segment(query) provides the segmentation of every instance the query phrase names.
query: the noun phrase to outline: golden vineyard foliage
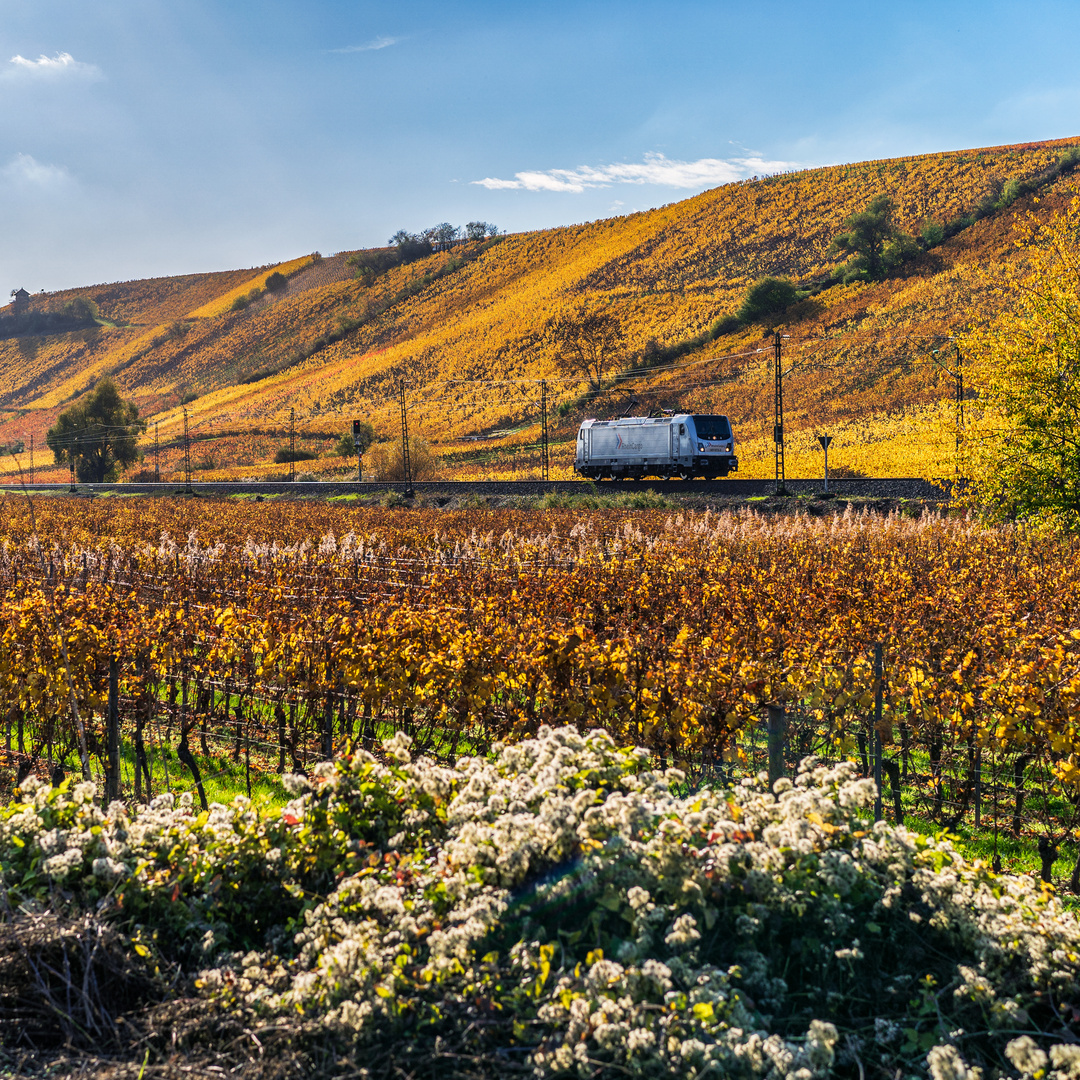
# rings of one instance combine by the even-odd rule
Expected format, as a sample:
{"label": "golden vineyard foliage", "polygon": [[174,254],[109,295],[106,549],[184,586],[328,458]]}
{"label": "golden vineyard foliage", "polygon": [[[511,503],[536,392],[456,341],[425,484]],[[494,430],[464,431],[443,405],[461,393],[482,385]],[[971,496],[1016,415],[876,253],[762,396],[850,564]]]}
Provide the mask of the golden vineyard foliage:
{"label": "golden vineyard foliage", "polygon": [[923,751],[938,762],[935,786],[940,801],[942,756],[961,786],[974,754],[1039,761],[1061,791],[1080,793],[1080,637],[1077,541],[928,515],[915,519],[852,514],[767,520],[747,511],[718,514],[348,510],[324,504],[109,503],[57,500],[38,507],[35,534],[25,502],[7,497],[0,508],[0,710],[33,719],[59,757],[75,746],[58,632],[66,639],[74,694],[94,747],[100,748],[111,657],[118,662],[125,695],[145,701],[149,685],[182,687],[202,724],[213,724],[218,692],[279,704],[317,718],[343,694],[366,719],[402,725],[423,743],[449,750],[534,734],[542,723],[607,728],[618,742],[641,744],[689,763],[741,756],[766,703],[784,701],[806,718],[798,752],[850,750],[873,714],[873,645],[882,643],[885,663],[883,738],[889,753]]}
{"label": "golden vineyard foliage", "polygon": [[260,268],[243,269],[110,283],[61,291],[48,295],[45,302],[52,308],[61,308],[66,301],[77,296],[86,296],[98,303],[103,318],[121,327],[132,325],[144,326],[165,324],[188,315],[193,310],[248,281],[259,272]]}
{"label": "golden vineyard foliage", "polygon": [[313,260],[312,256],[306,256],[273,266],[234,288],[212,301],[190,312],[187,317],[194,319],[214,317],[228,312],[235,300],[255,290],[265,290],[267,280],[272,273],[280,273],[287,277],[311,264]]}
{"label": "golden vineyard foliage", "polygon": [[[1009,179],[1027,180],[1044,172],[1075,142],[1061,141],[830,167],[730,184],[656,210],[569,227],[505,236],[499,242],[441,252],[382,274],[369,286],[341,275],[318,276],[316,266],[298,270],[284,297],[232,313],[231,302],[259,283],[249,274],[231,278],[212,299],[199,284],[199,301],[162,320],[165,298],[143,283],[131,284],[153,316],[143,325],[0,344],[0,356],[11,360],[17,384],[0,402],[0,441],[43,435],[57,408],[109,373],[169,439],[181,432],[180,398],[191,396],[189,420],[204,436],[246,425],[282,424],[294,409],[301,423],[344,430],[353,416],[369,419],[388,437],[396,426],[396,391],[404,378],[415,432],[434,444],[539,422],[538,379],[547,379],[551,406],[565,408],[556,436],[567,439],[584,416],[622,411],[629,394],[646,406],[727,412],[743,440],[767,439],[772,427],[769,349],[759,326],[740,330],[690,352],[673,367],[651,372],[589,398],[583,377],[568,369],[545,333],[550,319],[586,300],[619,318],[625,334],[624,366],[639,365],[650,349],[693,339],[736,310],[747,286],[763,274],[788,275],[804,286],[822,282],[834,263],[827,249],[845,217],[881,193],[895,200],[898,226],[916,234],[925,221],[948,222],[991,200]],[[934,408],[951,393],[951,381],[928,360],[932,349],[962,329],[991,321],[1001,302],[977,270],[1018,260],[1011,233],[1014,213],[1030,207],[1042,216],[1061,202],[1064,180],[1047,185],[1037,207],[1027,195],[1011,209],[991,214],[915,260],[895,279],[870,285],[832,286],[791,310],[785,330],[791,363],[788,431],[812,434],[826,425],[867,423],[888,435],[859,443],[854,469],[879,475],[905,460],[906,431],[894,422],[902,408]],[[137,302],[121,303],[117,285],[84,290],[108,315],[121,307],[134,322]]]}

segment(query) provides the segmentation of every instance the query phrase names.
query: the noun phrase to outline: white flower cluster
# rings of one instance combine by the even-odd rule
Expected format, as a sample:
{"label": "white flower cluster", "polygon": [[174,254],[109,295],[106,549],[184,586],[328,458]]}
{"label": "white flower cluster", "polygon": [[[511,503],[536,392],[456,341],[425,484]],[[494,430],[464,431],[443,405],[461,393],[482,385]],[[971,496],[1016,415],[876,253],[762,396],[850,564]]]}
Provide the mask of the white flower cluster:
{"label": "white flower cluster", "polygon": [[[234,867],[262,864],[274,875],[281,851],[272,847],[266,821],[240,796],[231,807],[213,803],[208,811],[196,815],[191,794],[162,794],[132,816],[120,801],[104,809],[95,803],[95,784],[80,782],[55,788],[32,776],[23,781],[19,794],[25,799],[0,811],[0,886],[11,901],[14,896],[99,907],[111,896],[123,894],[129,898],[172,892],[183,880],[186,901],[207,882]],[[194,896],[196,908],[205,897]]]}
{"label": "white flower cluster", "polygon": [[1077,1080],[1080,1076],[1080,1044],[1059,1044],[1051,1046],[1048,1053],[1042,1050],[1030,1036],[1025,1035],[1013,1040],[1007,1045],[1005,1053],[1009,1060],[1025,1080],[1036,1077],[1040,1080]]}
{"label": "white flower cluster", "polygon": [[[910,971],[888,983],[896,1007],[858,1023],[840,1009],[845,994],[891,950],[901,964],[909,942],[932,938],[934,955],[956,955],[933,1006],[965,1021],[924,1058],[933,1080],[980,1080],[963,1025],[1000,1032],[999,1052],[1019,1024],[1032,1024],[1036,1003],[1075,1000],[1080,988],[1080,929],[1074,917],[1029,879],[1000,876],[964,860],[949,844],[866,819],[875,789],[845,764],[827,768],[807,759],[794,782],[748,780],[734,790],[678,794],[681,773],[649,771],[646,751],[617,748],[607,733],[544,728],[536,737],[448,767],[412,757],[406,735],[387,740],[382,761],[361,751],[290,782],[294,799],[278,819],[258,814],[244,799],[197,815],[186,800],[158,799],[138,816],[95,807],[88,784],[58,791],[27,783],[27,801],[0,814],[0,875],[7,890],[18,889],[29,867],[67,890],[177,897],[177,866],[199,866],[184,880],[185,898],[205,922],[197,928],[205,991],[228,993],[265,1012],[321,1017],[346,1038],[375,1038],[405,1016],[433,1015],[447,999],[463,1008],[499,987],[499,1007],[521,1017],[536,1076],[591,1075],[604,1066],[634,1076],[726,1076],[794,1080],[827,1076],[844,1054],[860,1053],[911,1071],[905,1005],[919,990]],[[232,888],[243,891],[251,877],[274,882],[297,902],[300,928],[290,942],[283,925],[267,928],[265,946],[214,956],[230,932],[213,906]],[[1080,1080],[1080,1050],[1026,1037],[1008,1043],[1007,1057],[1022,1079]],[[777,934],[785,935],[783,964],[775,960]],[[799,994],[786,982],[801,969]]]}
{"label": "white flower cluster", "polygon": [[[708,792],[681,798],[672,792],[680,774],[644,772],[645,752],[617,750],[607,733],[544,729],[534,740],[497,748],[493,759],[463,758],[453,773],[445,839],[413,854],[409,879],[388,885],[376,875],[348,877],[306,917],[298,959],[284,969],[248,964],[238,984],[252,1001],[275,1010],[324,1011],[331,1023],[362,1033],[390,1017],[417,985],[483,985],[483,951],[519,911],[510,963],[548,1033],[532,1057],[537,1076],[584,1075],[607,1063],[635,1074],[696,1077],[713,1068],[718,1074],[803,1080],[829,1073],[839,1037],[832,1022],[811,1019],[801,1037],[768,1032],[769,1010],[780,1010],[787,988],[754,943],[777,908],[804,909],[815,885],[838,963],[850,968],[865,959],[865,949],[851,934],[850,898],[871,888],[881,920],[902,904],[920,907],[931,922],[969,941],[973,965],[958,971],[957,1001],[970,991],[991,1008],[995,976],[1022,955],[1032,987],[1075,988],[1075,961],[1080,942],[1075,921],[1023,879],[996,878],[968,864],[951,848],[884,825],[868,827],[862,814],[874,802],[873,784],[855,778],[850,766],[807,768],[769,793],[759,778],[730,793]],[[607,956],[599,946],[575,964],[568,949],[583,932],[574,921],[555,933],[541,912],[603,912],[623,925]],[[722,930],[738,940],[738,964],[718,967],[701,957],[702,943]],[[975,1080],[954,1045],[934,1048],[927,1069]],[[737,891],[739,913],[722,929],[715,899]],[[881,1048],[896,1043],[900,1026],[887,1020],[872,1029]],[[386,747],[397,760],[407,758],[403,735]],[[234,977],[223,967],[207,978],[220,986]],[[421,762],[408,766],[421,774],[435,766]],[[572,958],[556,966],[556,951]]]}

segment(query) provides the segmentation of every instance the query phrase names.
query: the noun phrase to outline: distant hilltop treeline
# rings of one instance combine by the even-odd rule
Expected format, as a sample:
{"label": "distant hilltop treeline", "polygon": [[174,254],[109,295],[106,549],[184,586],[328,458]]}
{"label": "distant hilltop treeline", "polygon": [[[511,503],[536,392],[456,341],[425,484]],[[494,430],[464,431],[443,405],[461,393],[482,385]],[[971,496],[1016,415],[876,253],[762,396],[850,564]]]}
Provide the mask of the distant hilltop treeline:
{"label": "distant hilltop treeline", "polygon": [[12,314],[0,317],[0,339],[29,335],[40,335],[65,332],[100,325],[98,305],[89,297],[77,296],[67,301],[56,310],[48,309],[42,310],[32,307],[26,307]]}
{"label": "distant hilltop treeline", "polygon": [[471,221],[461,228],[445,222],[430,227],[418,233],[411,233],[406,230],[398,230],[388,241],[388,247],[361,250],[347,260],[348,265],[354,267],[358,279],[371,281],[393,267],[409,263],[439,251],[448,250],[458,244],[476,242],[498,238],[500,231],[496,225],[482,221]]}

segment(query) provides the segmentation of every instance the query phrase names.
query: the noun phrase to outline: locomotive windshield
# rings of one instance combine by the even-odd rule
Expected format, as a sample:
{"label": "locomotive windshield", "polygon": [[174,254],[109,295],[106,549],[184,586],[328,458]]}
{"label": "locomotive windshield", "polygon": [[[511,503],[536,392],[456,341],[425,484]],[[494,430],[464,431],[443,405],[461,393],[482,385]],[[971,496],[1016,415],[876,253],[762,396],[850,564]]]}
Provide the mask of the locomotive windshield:
{"label": "locomotive windshield", "polygon": [[732,438],[731,428],[727,417],[720,415],[694,415],[693,419],[696,431],[699,439],[713,441],[725,441]]}

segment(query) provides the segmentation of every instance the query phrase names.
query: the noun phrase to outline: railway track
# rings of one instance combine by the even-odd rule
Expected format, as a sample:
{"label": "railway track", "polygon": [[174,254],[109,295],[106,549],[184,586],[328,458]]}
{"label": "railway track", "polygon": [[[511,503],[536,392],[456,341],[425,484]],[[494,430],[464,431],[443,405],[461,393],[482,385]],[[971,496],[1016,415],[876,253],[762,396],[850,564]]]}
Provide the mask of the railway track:
{"label": "railway track", "polygon": [[[424,481],[411,485],[416,495],[451,498],[468,495],[496,497],[522,496],[535,497],[547,494],[623,493],[651,490],[661,494],[694,494],[734,500],[761,499],[777,493],[774,480],[729,478],[713,480],[574,481]],[[190,492],[197,495],[216,496],[241,494],[286,495],[297,497],[330,497],[350,494],[376,495],[389,491],[404,492],[404,482],[365,482],[329,481],[325,482],[191,482]],[[919,478],[830,478],[828,492],[838,498],[860,498],[948,500],[948,491]],[[74,493],[83,495],[113,493],[170,496],[188,493],[184,483],[152,483],[76,484]],[[821,479],[788,479],[785,484],[788,495],[803,497],[822,493],[825,485]],[[69,483],[28,485],[28,491],[62,493],[71,490]],[[22,491],[21,485],[0,485],[3,491]]]}

